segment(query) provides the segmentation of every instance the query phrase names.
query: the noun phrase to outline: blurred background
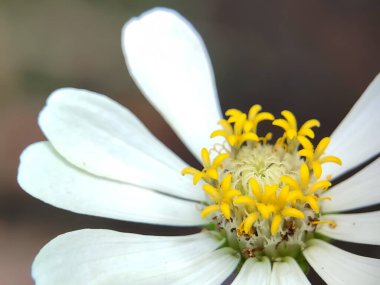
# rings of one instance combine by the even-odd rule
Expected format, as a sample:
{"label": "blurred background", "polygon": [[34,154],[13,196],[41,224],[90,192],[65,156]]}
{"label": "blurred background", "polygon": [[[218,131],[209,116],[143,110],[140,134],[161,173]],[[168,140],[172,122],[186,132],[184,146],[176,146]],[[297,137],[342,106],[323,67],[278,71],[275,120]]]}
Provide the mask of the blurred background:
{"label": "blurred background", "polygon": [[[84,228],[107,228],[122,231],[167,235],[192,232],[196,229],[178,229],[167,227],[149,226],[78,215],[42,203],[22,191],[17,184],[16,178],[19,155],[26,146],[44,138],[37,124],[37,116],[47,97],[54,89],[67,86],[89,89],[109,96],[127,106],[166,144],[191,164],[196,162],[169,128],[143,97],[132,81],[125,66],[120,46],[120,31],[125,21],[152,7],[159,5],[176,9],[190,20],[203,37],[213,63],[222,109],[236,107],[247,111],[252,104],[259,103],[267,110],[279,115],[281,110],[288,109],[294,112],[301,121],[311,118],[318,118],[322,123],[317,137],[329,135],[380,70],[380,2],[376,0],[350,1],[250,1],[239,2],[210,0],[206,1],[181,1],[71,0],[59,1],[37,0],[32,1],[0,0],[0,284],[33,284],[30,274],[30,267],[34,257],[42,246],[56,236],[68,231]],[[379,248],[339,243],[342,247],[367,256],[380,257]],[[318,277],[313,276],[314,284],[324,284]]]}

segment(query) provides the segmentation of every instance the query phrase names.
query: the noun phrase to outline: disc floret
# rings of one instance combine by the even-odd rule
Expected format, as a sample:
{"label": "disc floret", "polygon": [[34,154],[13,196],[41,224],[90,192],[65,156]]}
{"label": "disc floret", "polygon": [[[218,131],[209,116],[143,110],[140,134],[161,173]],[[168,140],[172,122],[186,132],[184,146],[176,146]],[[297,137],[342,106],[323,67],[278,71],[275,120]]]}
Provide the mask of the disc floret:
{"label": "disc floret", "polygon": [[[289,111],[282,111],[283,118],[276,119],[271,113],[261,111],[261,106],[255,105],[250,108],[248,115],[237,109],[226,110],[227,119],[219,120],[222,129],[213,132],[210,137],[223,136],[228,146],[219,151],[202,149],[201,155],[204,168],[200,171],[191,167],[185,168],[181,173],[193,175],[195,185],[201,178],[204,183],[202,188],[210,199],[200,213],[203,218],[210,217],[217,229],[225,234],[230,245],[240,250],[244,257],[254,257],[267,256],[274,259],[286,256],[296,256],[305,245],[306,241],[313,237],[317,223],[328,223],[335,227],[334,221],[321,221],[319,202],[321,201],[320,194],[331,186],[329,179],[322,179],[322,164],[328,162],[341,164],[340,159],[334,156],[323,156],[329,142],[329,138],[322,139],[315,148],[310,140],[316,137],[312,128],[321,126],[316,119],[306,121],[299,129],[294,114]],[[274,145],[269,142],[272,136],[270,132],[263,136],[258,135],[258,124],[265,120],[272,121],[273,125],[281,128],[285,132],[277,140]],[[215,152],[214,159],[211,159],[211,151]]]}

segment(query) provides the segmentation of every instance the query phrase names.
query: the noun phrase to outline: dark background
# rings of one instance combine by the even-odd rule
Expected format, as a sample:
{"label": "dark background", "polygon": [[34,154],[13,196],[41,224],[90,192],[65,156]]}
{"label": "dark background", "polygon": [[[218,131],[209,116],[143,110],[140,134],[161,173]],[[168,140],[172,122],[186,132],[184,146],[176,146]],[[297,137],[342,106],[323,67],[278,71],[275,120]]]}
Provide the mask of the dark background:
{"label": "dark background", "polygon": [[[64,232],[84,228],[107,228],[123,231],[167,235],[191,232],[195,229],[182,229],[155,227],[78,215],[46,205],[23,192],[16,183],[16,176],[19,154],[29,143],[44,139],[37,125],[37,115],[49,93],[60,87],[69,86],[88,89],[108,95],[127,106],[165,143],[190,163],[194,163],[194,159],[140,93],[132,81],[124,64],[120,46],[120,33],[123,22],[154,6],[164,6],[176,9],[192,22],[206,42],[214,68],[222,109],[236,107],[247,111],[252,104],[258,103],[277,115],[284,109],[292,110],[301,121],[311,118],[317,118],[323,123],[318,133],[319,138],[330,134],[374,77],[380,70],[380,1],[348,1],[173,1],[79,0],[51,1],[45,0],[23,1],[0,0],[0,284],[33,284],[30,275],[30,265],[35,255],[44,244],[54,237]],[[367,256],[379,257],[378,247],[356,245],[350,249]],[[345,249],[349,248],[347,244],[341,244]],[[314,283],[319,284],[321,280],[315,279]]]}

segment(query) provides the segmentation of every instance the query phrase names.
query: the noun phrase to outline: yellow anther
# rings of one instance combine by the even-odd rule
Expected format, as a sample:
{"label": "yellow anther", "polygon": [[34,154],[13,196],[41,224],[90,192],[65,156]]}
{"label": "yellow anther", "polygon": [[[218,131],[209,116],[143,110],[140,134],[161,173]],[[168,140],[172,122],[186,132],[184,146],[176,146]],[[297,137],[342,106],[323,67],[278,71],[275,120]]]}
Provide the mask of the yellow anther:
{"label": "yellow anther", "polygon": [[253,231],[252,230],[252,226],[256,221],[259,217],[258,213],[252,213],[247,216],[247,217],[244,221],[244,228],[243,228],[245,233],[251,235]]}
{"label": "yellow anther", "polygon": [[194,175],[200,171],[192,167],[184,167],[186,168],[182,169],[181,173],[182,175],[189,174]]}
{"label": "yellow anther", "polygon": [[261,193],[262,195],[260,188],[260,186],[257,181],[253,178],[252,177],[249,181],[250,186],[251,190],[252,193],[255,198],[256,196],[256,199],[261,199]]}
{"label": "yellow anther", "polygon": [[271,113],[267,112],[262,112],[258,114],[253,120],[255,126],[259,123],[265,120],[270,120],[270,121],[274,120],[274,116]]}
{"label": "yellow anther", "polygon": [[264,192],[262,195],[261,199],[263,203],[269,203],[276,200],[276,194],[278,187],[278,185],[265,185],[264,188]]}
{"label": "yellow anther", "polygon": [[219,206],[217,205],[210,205],[203,209],[201,213],[201,217],[204,218],[218,211],[219,211]]}
{"label": "yellow anther", "polygon": [[309,150],[313,150],[314,147],[313,146],[309,139],[308,139],[304,136],[299,135],[297,138],[297,139],[300,143],[304,149]]}
{"label": "yellow anther", "polygon": [[211,165],[209,153],[207,149],[206,148],[202,148],[201,153],[201,160],[202,158],[203,165],[205,168],[209,168]]}
{"label": "yellow anther", "polygon": [[286,119],[289,124],[291,129],[297,130],[297,122],[295,117],[293,113],[287,110],[285,110],[281,112],[282,116]]}
{"label": "yellow anther", "polygon": [[299,151],[298,150],[298,155],[302,157],[302,156],[309,159],[312,159],[314,154],[313,149],[303,149]]}
{"label": "yellow anther", "polygon": [[247,206],[254,207],[256,204],[255,200],[252,197],[248,196],[238,196],[233,202],[234,205],[242,205]]}
{"label": "yellow anther", "polygon": [[264,137],[259,137],[259,140],[263,142],[265,144],[272,139],[272,133],[271,132],[267,133]]}
{"label": "yellow anther", "polygon": [[217,189],[209,184],[204,184],[202,187],[203,189],[209,196],[214,202],[218,202],[220,200],[220,196]]}
{"label": "yellow anther", "polygon": [[297,209],[293,208],[286,208],[281,211],[281,215],[285,217],[291,217],[303,219],[304,217],[304,213],[301,211]]}
{"label": "yellow anther", "polygon": [[287,198],[289,193],[289,186],[287,185],[283,187],[280,192],[278,198],[277,202],[280,208],[282,208],[285,204],[287,202]]}
{"label": "yellow anther", "polygon": [[214,158],[212,166],[215,168],[215,167],[219,167],[225,159],[229,157],[230,156],[229,153],[223,153],[218,155]]}
{"label": "yellow anther", "polygon": [[283,176],[279,178],[281,179],[280,180],[285,184],[290,186],[291,188],[291,189],[295,190],[299,190],[299,186],[297,181],[293,178],[288,176]]}
{"label": "yellow anther", "polygon": [[342,162],[338,157],[334,156],[324,156],[324,157],[320,159],[320,163],[322,164],[328,162],[337,163],[335,164],[342,165]]}
{"label": "yellow anther", "polygon": [[225,194],[224,192],[224,195],[223,200],[227,202],[230,202],[234,197],[242,195],[240,191],[233,189],[228,190]]}
{"label": "yellow anther", "polygon": [[291,126],[290,125],[286,120],[282,119],[276,119],[271,123],[274,125],[283,128],[285,132],[291,129]]}
{"label": "yellow anther", "polygon": [[204,175],[215,180],[219,179],[218,178],[218,173],[216,169],[214,168],[209,168],[211,169],[207,169],[205,173],[207,175]]}
{"label": "yellow anther", "polygon": [[326,180],[316,181],[309,189],[309,193],[312,194],[313,194],[317,191],[321,190],[325,191],[331,186],[331,182],[330,182]]}
{"label": "yellow anther", "polygon": [[221,188],[224,194],[226,192],[229,190],[230,190],[232,180],[232,176],[231,173],[229,173],[225,175],[220,185]]}
{"label": "yellow anther", "polygon": [[257,114],[261,111],[262,107],[260,105],[256,104],[257,105],[253,105],[250,109],[248,113],[248,119],[249,121],[253,121]]}
{"label": "yellow anther", "polygon": [[310,195],[308,196],[306,196],[305,199],[306,201],[315,213],[318,214],[319,212],[319,206],[317,202],[317,197]]}
{"label": "yellow anther", "polygon": [[318,225],[323,224],[327,224],[332,228],[336,228],[337,225],[336,222],[329,220],[319,220],[317,221],[312,221],[311,224]]}
{"label": "yellow anther", "polygon": [[326,200],[330,201],[333,199],[331,197],[327,196],[325,197],[319,197],[318,200],[322,201]]}
{"label": "yellow anther", "polygon": [[322,167],[320,162],[318,161],[315,161],[311,162],[311,167],[313,171],[316,178],[320,178],[322,174]]}
{"label": "yellow anther", "polygon": [[297,201],[298,200],[302,200],[304,199],[304,195],[300,190],[298,191],[292,191],[288,194],[287,201],[292,203],[294,205]]}
{"label": "yellow anther", "polygon": [[221,212],[227,220],[229,220],[231,216],[231,213],[229,205],[227,203],[223,202],[220,206],[220,210]]}
{"label": "yellow anther", "polygon": [[261,203],[258,203],[257,206],[257,208],[261,215],[264,219],[268,219],[271,213],[272,213],[272,209],[269,207]]}
{"label": "yellow anther", "polygon": [[235,136],[238,136],[242,134],[244,125],[246,121],[247,116],[245,115],[247,114],[242,113],[237,119],[234,126],[234,132]]}
{"label": "yellow anther", "polygon": [[229,116],[228,121],[230,123],[236,122],[237,118],[243,113],[240,110],[236,109],[228,109],[225,113],[225,114],[228,118]]}
{"label": "yellow anther", "polygon": [[274,235],[275,235],[278,230],[280,226],[281,222],[282,219],[280,214],[276,214],[276,216],[275,214],[272,220],[271,227],[271,234]]}
{"label": "yellow anther", "polygon": [[315,135],[314,136],[314,131],[312,131],[312,128],[315,127],[320,127],[320,123],[318,120],[312,119],[307,121],[300,127],[298,134],[301,136],[306,136],[312,139],[313,139]]}
{"label": "yellow anther", "polygon": [[328,145],[330,141],[329,137],[325,137],[319,142],[315,150],[314,155],[314,159],[318,159],[324,152]]}

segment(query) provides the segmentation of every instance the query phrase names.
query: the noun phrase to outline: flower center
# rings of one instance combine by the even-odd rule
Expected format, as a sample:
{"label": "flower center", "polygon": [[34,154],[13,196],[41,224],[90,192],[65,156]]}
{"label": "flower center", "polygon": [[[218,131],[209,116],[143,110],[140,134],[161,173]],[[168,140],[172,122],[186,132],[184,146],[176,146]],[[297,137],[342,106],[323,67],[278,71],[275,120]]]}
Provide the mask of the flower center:
{"label": "flower center", "polygon": [[[203,167],[201,171],[191,167],[182,170],[182,174],[193,174],[193,181],[196,185],[201,178],[204,182],[202,187],[209,199],[201,213],[202,217],[209,218],[214,227],[225,235],[230,246],[239,250],[245,258],[267,256],[274,260],[279,257],[286,256],[297,257],[307,240],[313,237],[317,223],[327,223],[334,227],[334,221],[321,221],[319,203],[322,199],[319,195],[331,186],[329,179],[322,179],[322,164],[328,162],[341,163],[340,159],[334,156],[323,156],[324,152],[329,142],[329,138],[323,138],[315,148],[310,139],[314,138],[313,127],[319,127],[319,122],[313,119],[306,122],[298,129],[295,117],[291,112],[285,110],[281,113],[284,118],[276,119],[269,112],[260,112],[261,106],[253,105],[247,114],[233,108],[225,112],[229,119],[218,121],[222,128],[213,132],[210,137],[223,136],[227,142],[219,150],[215,147],[209,151],[204,148],[201,153]],[[285,133],[273,144],[267,143],[272,137],[271,132],[260,138],[257,132],[258,124],[264,120],[271,120],[272,124],[283,129]],[[209,157],[213,153],[214,158]]]}

